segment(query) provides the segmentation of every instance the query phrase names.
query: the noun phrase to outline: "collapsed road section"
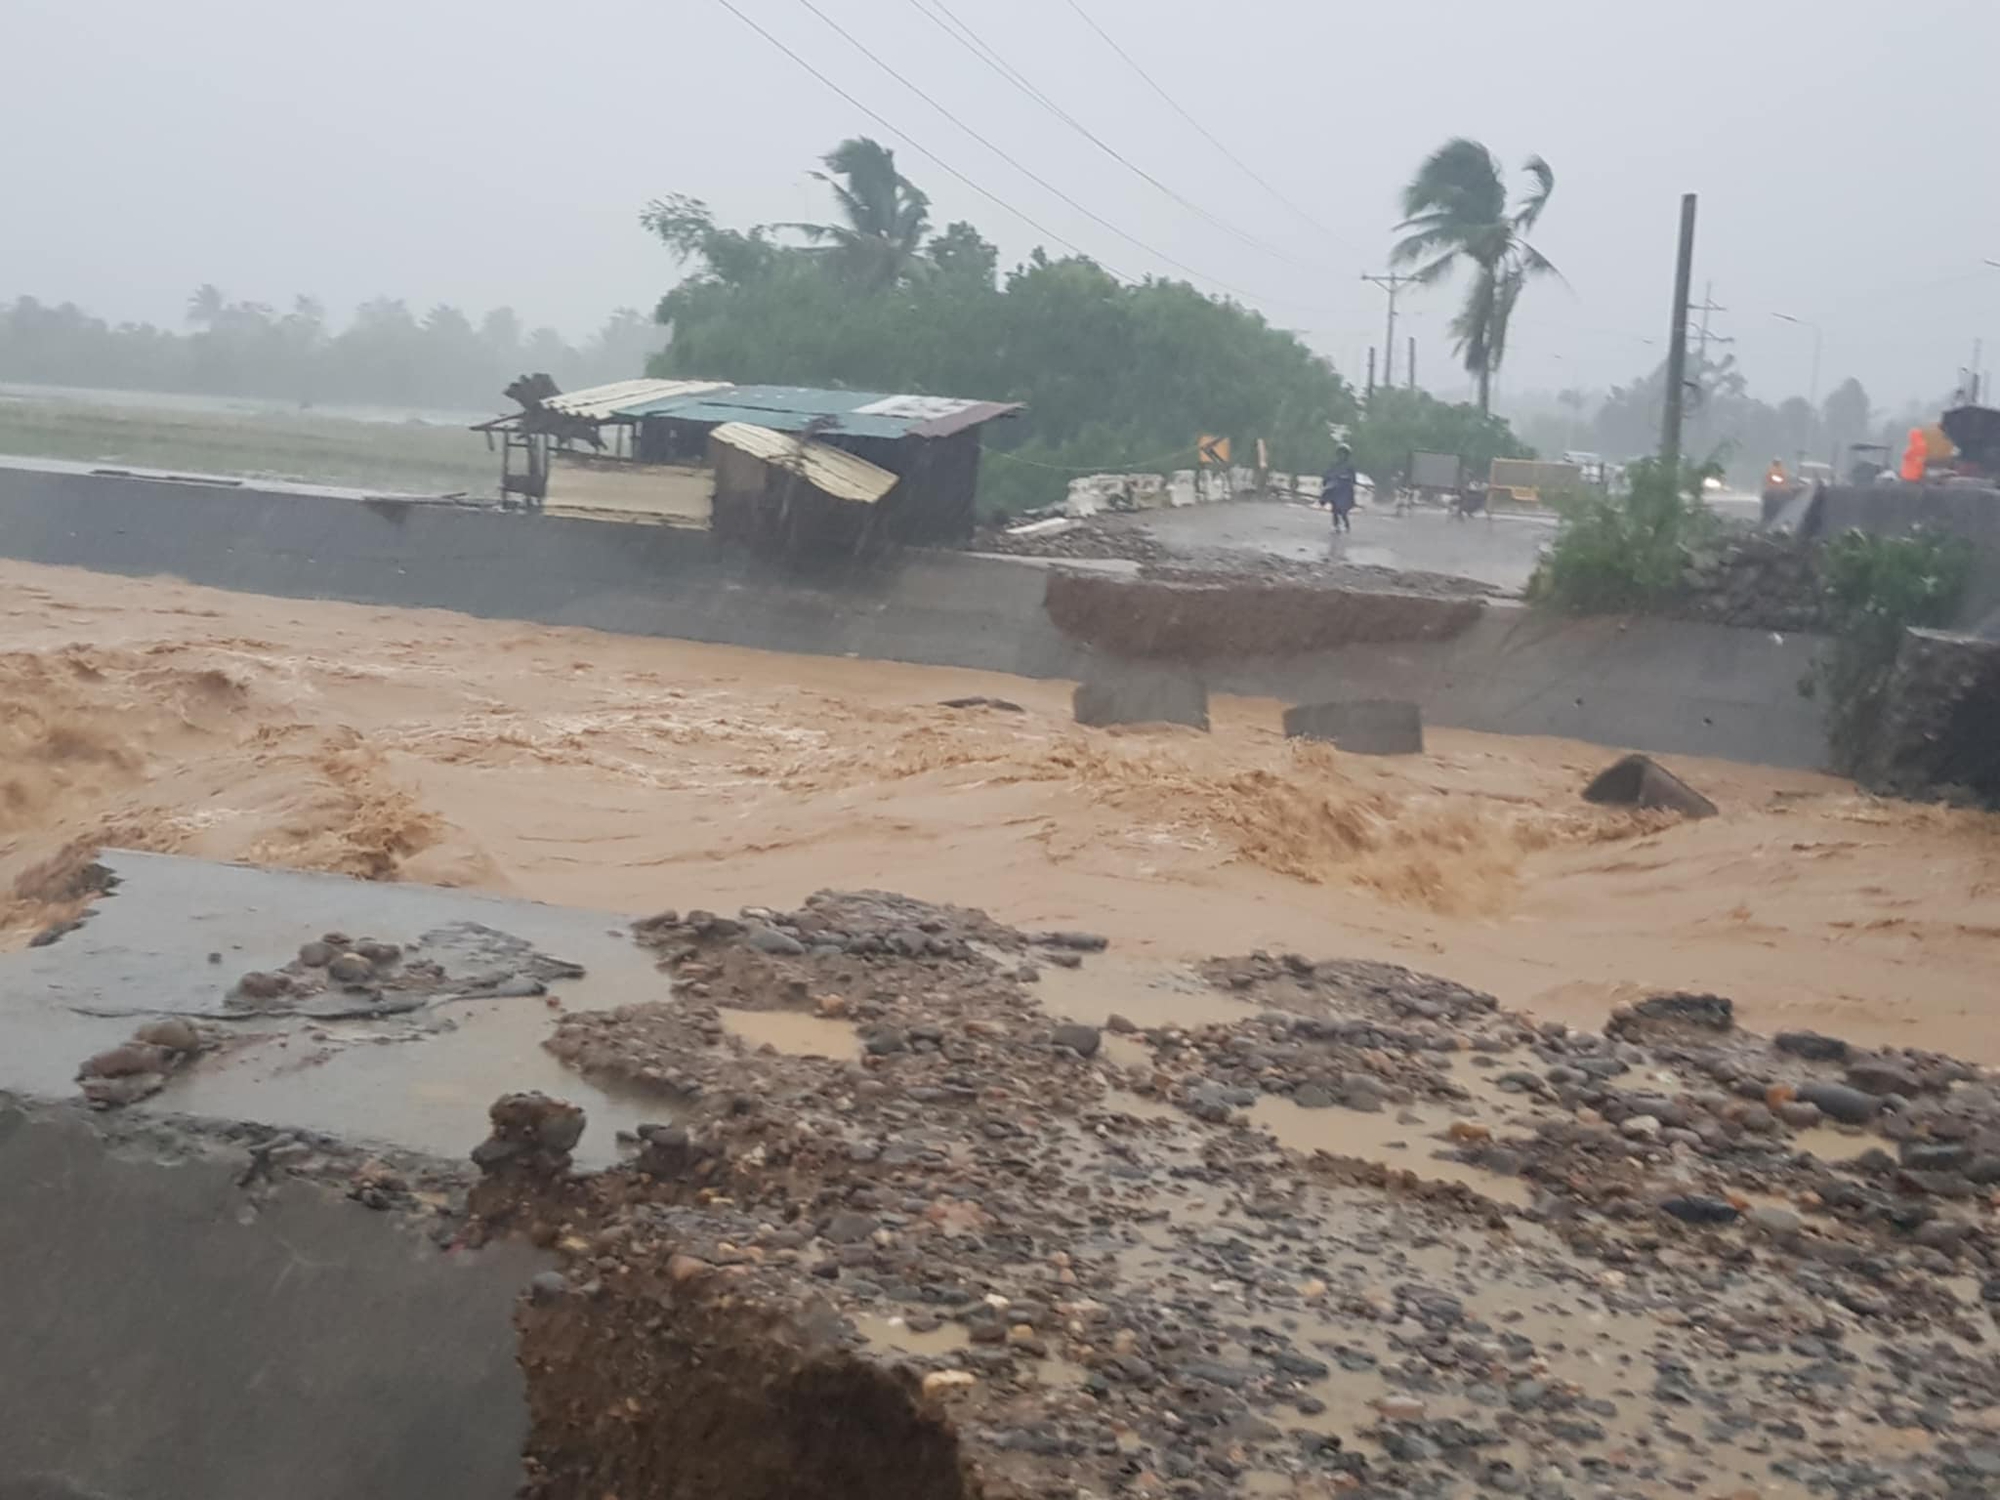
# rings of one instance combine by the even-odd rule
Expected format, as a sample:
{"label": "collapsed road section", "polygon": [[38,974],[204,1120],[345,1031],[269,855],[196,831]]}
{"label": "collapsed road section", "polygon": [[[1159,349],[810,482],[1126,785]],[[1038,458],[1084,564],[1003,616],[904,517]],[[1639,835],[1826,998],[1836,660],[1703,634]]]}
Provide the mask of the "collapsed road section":
{"label": "collapsed road section", "polygon": [[[528,970],[556,915],[513,903],[522,942],[406,960],[437,966],[412,987],[383,943],[342,981],[292,919],[214,967],[199,924],[180,928],[189,970],[214,969],[199,1022],[252,1035],[198,1056],[150,1097],[85,1118],[70,1105],[10,1111],[0,1148],[10,1205],[0,1276],[14,1305],[4,1411],[33,1417],[39,1446],[6,1448],[0,1480],[115,1494],[527,1494],[548,1498],[1326,1495],[1983,1497],[2000,1474],[1992,1308],[2000,1303],[2000,1086],[1982,1070],[1922,1051],[1866,1052],[1818,1032],[1747,1035],[1724,996],[1666,994],[1638,1000],[1596,1032],[1533,1022],[1474,990],[1391,965],[1258,952],[1187,966],[1131,963],[1087,931],[1021,932],[970,910],[870,891],[816,896],[796,911],[658,912],[615,939],[660,981],[609,986],[542,964],[546,994],[499,994],[492,952]],[[481,1030],[541,1043],[438,1074],[487,1133],[458,1168],[381,1142],[395,1121],[362,1086],[372,1059],[449,1054]],[[297,1049],[292,1092],[347,1098],[352,1130],[198,1125],[166,1113],[255,1057]],[[108,943],[147,872],[127,864],[127,880],[33,958],[60,970],[69,944]],[[315,910],[354,929],[346,888],[432,915],[451,894],[314,882]],[[248,974],[290,974],[288,1000],[253,1022],[217,1020]],[[203,1489],[152,1482],[146,1461],[198,1453]],[[313,1005],[334,992],[419,999],[397,1010]],[[501,1367],[511,1304],[520,1384]],[[10,1010],[52,998],[9,983]],[[333,1054],[362,1060],[330,1087]],[[115,1422],[98,1399],[117,1368]]]}

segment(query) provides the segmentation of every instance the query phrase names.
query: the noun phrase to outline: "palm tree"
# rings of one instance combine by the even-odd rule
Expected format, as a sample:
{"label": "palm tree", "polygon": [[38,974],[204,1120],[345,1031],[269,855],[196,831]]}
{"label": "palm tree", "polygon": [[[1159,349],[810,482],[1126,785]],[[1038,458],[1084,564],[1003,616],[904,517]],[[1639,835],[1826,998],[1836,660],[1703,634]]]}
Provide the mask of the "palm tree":
{"label": "palm tree", "polygon": [[1478,379],[1480,411],[1489,410],[1491,377],[1503,363],[1509,323],[1519,295],[1529,277],[1560,273],[1525,238],[1547,206],[1554,182],[1553,171],[1540,156],[1531,157],[1524,167],[1532,182],[1525,196],[1510,209],[1501,165],[1488,148],[1467,138],[1454,138],[1438,149],[1422,165],[1401,194],[1405,220],[1397,227],[1406,234],[1391,253],[1394,265],[1419,265],[1412,279],[1426,285],[1443,279],[1463,259],[1474,267],[1474,278],[1464,304],[1449,326],[1468,372]]}
{"label": "palm tree", "polygon": [[839,224],[800,224],[792,226],[825,247],[844,271],[872,290],[894,285],[914,269],[917,253],[928,228],[929,198],[897,170],[893,151],[866,137],[847,139],[822,159],[827,171],[812,174],[830,185],[845,221]]}
{"label": "palm tree", "polygon": [[191,324],[212,330],[221,322],[227,307],[224,295],[213,283],[204,283],[189,297],[186,309],[186,320]]}

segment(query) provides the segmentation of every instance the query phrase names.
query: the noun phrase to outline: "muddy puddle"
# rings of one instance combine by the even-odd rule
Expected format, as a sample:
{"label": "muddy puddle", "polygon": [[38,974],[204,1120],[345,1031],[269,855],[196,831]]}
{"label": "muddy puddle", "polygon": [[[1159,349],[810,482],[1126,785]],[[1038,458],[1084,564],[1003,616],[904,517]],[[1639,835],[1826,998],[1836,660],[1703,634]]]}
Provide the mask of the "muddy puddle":
{"label": "muddy puddle", "polygon": [[1192,1028],[1215,1023],[1228,1024],[1255,1017],[1256,1008],[1227,997],[1187,966],[1175,964],[1142,964],[1108,955],[1091,958],[1080,969],[1042,968],[1037,997],[1048,1014],[1096,1026],[1106,1026],[1114,1015],[1121,1016],[1143,1030],[1159,1028]]}
{"label": "muddy puddle", "polygon": [[928,1331],[914,1330],[901,1316],[881,1316],[864,1314],[852,1318],[857,1330],[878,1350],[920,1357],[944,1356],[969,1346],[970,1341],[967,1329],[961,1324],[946,1322]]}
{"label": "muddy puddle", "polygon": [[1849,1161],[1882,1142],[1862,1129],[1847,1129],[1825,1124],[1792,1132],[1787,1142],[1788,1148],[1796,1152],[1807,1153],[1830,1165]]}
{"label": "muddy puddle", "polygon": [[[1435,1182],[1460,1184],[1496,1202],[1525,1209],[1532,1202],[1527,1183],[1520,1180],[1432,1154],[1449,1148],[1443,1134],[1453,1118],[1446,1113],[1425,1109],[1366,1113],[1342,1108],[1304,1109],[1283,1098],[1267,1095],[1248,1111],[1253,1124],[1270,1132],[1286,1148],[1305,1153],[1318,1151],[1375,1162]],[[1411,1115],[1421,1116],[1417,1124],[1403,1123]]]}
{"label": "muddy puddle", "polygon": [[840,1060],[859,1056],[862,1050],[859,1032],[851,1023],[787,1011],[754,1011],[725,1008],[718,1010],[726,1030],[752,1047],[768,1046],[785,1055]]}
{"label": "muddy puddle", "polygon": [[1128,1072],[1144,1075],[1152,1072],[1154,1067],[1154,1053],[1151,1046],[1137,1037],[1106,1032],[1100,1038],[1100,1057]]}
{"label": "muddy puddle", "polygon": [[[620,1156],[616,1135],[671,1116],[659,1096],[586,1079],[543,1049],[558,1011],[537,997],[452,1004],[436,1028],[364,1021],[294,1024],[261,1033],[245,1030],[237,1049],[209,1057],[171,1083],[150,1106],[198,1115],[256,1120],[387,1141],[450,1158],[460,1157],[483,1136],[488,1105],[501,1093],[536,1089],[583,1106],[590,1124],[574,1155],[583,1167],[609,1166]],[[601,950],[593,948],[585,977],[555,986],[563,1010],[598,1010],[661,996],[664,984],[647,958],[621,939],[607,941]]]}
{"label": "muddy puddle", "polygon": [[605,928],[586,937],[579,928],[569,946],[584,964],[584,975],[554,984],[551,996],[458,1002],[400,1028],[392,1022],[359,1020],[306,1023],[203,1063],[177,1081],[160,1097],[163,1106],[201,1114],[266,1120],[390,1140],[449,1157],[461,1156],[483,1133],[487,1107],[502,1092],[537,1090],[580,1104],[591,1122],[574,1155],[582,1167],[608,1166],[620,1157],[617,1135],[669,1117],[669,1109],[658,1096],[583,1077],[548,1053],[542,1046],[560,1012],[602,1010],[667,996],[670,987],[624,933]]}

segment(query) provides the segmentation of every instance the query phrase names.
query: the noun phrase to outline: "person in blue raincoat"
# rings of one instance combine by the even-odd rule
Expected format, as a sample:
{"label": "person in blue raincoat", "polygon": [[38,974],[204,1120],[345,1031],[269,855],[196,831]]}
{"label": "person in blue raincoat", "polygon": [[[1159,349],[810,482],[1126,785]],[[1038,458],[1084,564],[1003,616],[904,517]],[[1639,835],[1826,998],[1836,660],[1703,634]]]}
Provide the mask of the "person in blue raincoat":
{"label": "person in blue raincoat", "polygon": [[1333,528],[1337,532],[1351,531],[1350,515],[1355,504],[1357,481],[1357,472],[1352,461],[1351,450],[1344,444],[1337,448],[1333,463],[1322,477],[1322,499],[1332,511]]}

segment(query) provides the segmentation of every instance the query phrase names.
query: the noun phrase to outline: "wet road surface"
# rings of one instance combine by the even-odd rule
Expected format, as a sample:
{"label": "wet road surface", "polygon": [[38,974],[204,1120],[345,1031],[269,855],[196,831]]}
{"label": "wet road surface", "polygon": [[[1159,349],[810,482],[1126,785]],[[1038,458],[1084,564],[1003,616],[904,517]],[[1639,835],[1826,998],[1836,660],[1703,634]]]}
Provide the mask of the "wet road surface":
{"label": "wet road surface", "polygon": [[1553,516],[1506,515],[1456,522],[1440,511],[1424,510],[1401,516],[1381,510],[1356,510],[1351,532],[1336,536],[1324,509],[1296,503],[1242,502],[1147,513],[1139,525],[1168,547],[1187,554],[1252,552],[1304,561],[1326,561],[1448,574],[1470,578],[1510,591],[1522,590],[1534,569],[1540,550],[1554,535]]}

